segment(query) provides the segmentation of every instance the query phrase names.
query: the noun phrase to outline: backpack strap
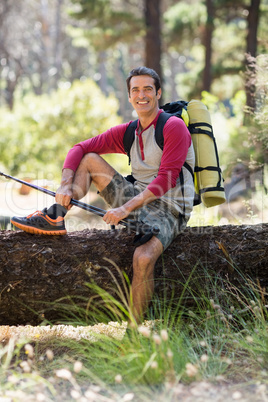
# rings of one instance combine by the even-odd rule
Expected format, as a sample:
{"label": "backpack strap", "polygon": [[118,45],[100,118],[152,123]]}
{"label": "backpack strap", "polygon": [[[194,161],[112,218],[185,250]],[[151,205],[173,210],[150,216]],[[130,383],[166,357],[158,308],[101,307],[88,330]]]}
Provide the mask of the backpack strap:
{"label": "backpack strap", "polygon": [[155,139],[157,144],[160,148],[162,151],[164,147],[164,141],[163,130],[166,123],[169,118],[173,116],[169,113],[163,112],[159,115],[156,125],[155,130]]}
{"label": "backpack strap", "polygon": [[[164,138],[163,133],[164,127],[167,121],[173,114],[162,112],[159,116],[156,124],[155,131],[155,139],[157,144],[162,151],[164,147]],[[131,147],[134,141],[135,136],[135,132],[138,124],[138,119],[130,123],[125,132],[123,140],[124,149],[128,157],[129,161],[129,166],[131,161],[130,154]],[[184,198],[184,180],[183,173],[182,168],[179,176],[182,192],[183,200]],[[189,171],[192,176],[194,182],[194,173],[190,165],[186,161],[183,166]],[[195,195],[194,205],[197,205],[201,202],[199,198],[197,200]],[[182,217],[185,215],[185,202],[184,205]]]}
{"label": "backpack strap", "polygon": [[194,174],[193,170],[189,164],[185,161],[183,165],[190,173],[193,179],[194,182]]}
{"label": "backpack strap", "polygon": [[[213,129],[211,125],[207,123],[201,122],[202,123],[197,123],[189,124],[188,128],[191,134],[206,134],[212,138],[212,139],[214,138]],[[202,126],[209,127],[211,131],[202,129],[199,127]]]}
{"label": "backpack strap", "polygon": [[137,128],[138,122],[138,120],[134,120],[136,121],[132,121],[127,128],[124,135],[123,140],[124,149],[128,157],[129,161],[129,166],[131,161],[130,158],[130,152],[132,145],[134,141],[135,136],[135,132]]}
{"label": "backpack strap", "polygon": [[[162,112],[159,116],[156,126],[155,131],[155,137],[157,145],[163,150],[164,146],[164,138],[163,134],[164,126],[167,121],[174,114],[165,113],[167,112]],[[182,194],[183,200],[184,200],[184,179],[183,170],[181,169],[179,176]],[[192,178],[194,182],[194,172],[190,165],[185,161],[183,165],[190,173],[192,177]],[[194,205],[199,205],[201,202],[200,195],[199,197],[196,193],[194,199]],[[183,211],[182,217],[185,216],[185,203],[184,201]]]}
{"label": "backpack strap", "polygon": [[[200,172],[204,170],[217,171],[219,175],[219,179],[216,187],[209,187],[208,189],[204,189],[200,190],[200,194],[209,191],[224,191],[224,189],[221,185],[221,168],[220,168],[218,152],[215,137],[214,135],[212,126],[210,124],[202,122],[198,122],[200,123],[190,124],[189,126],[189,130],[191,134],[205,134],[207,135],[213,140],[216,158],[217,164],[217,166],[195,167],[195,172]],[[211,130],[205,130],[200,128],[200,127],[204,127],[203,126],[207,127]]]}
{"label": "backpack strap", "polygon": [[[137,129],[138,121],[139,120],[135,120],[130,123],[125,132],[123,140],[124,149],[128,157],[129,161],[129,166],[131,161],[130,156],[130,152],[135,136],[135,130]],[[162,112],[159,116],[156,124],[155,131],[155,138],[157,145],[161,148],[159,149],[163,150],[164,144],[163,130],[166,122],[172,115],[168,113]]]}
{"label": "backpack strap", "polygon": [[[155,130],[155,137],[157,145],[163,150],[164,146],[164,139],[163,132],[164,126],[167,121],[172,115],[168,113],[162,112],[158,118]],[[189,171],[192,176],[192,177],[194,181],[194,174],[193,170],[190,165],[186,162],[185,161],[183,166]]]}

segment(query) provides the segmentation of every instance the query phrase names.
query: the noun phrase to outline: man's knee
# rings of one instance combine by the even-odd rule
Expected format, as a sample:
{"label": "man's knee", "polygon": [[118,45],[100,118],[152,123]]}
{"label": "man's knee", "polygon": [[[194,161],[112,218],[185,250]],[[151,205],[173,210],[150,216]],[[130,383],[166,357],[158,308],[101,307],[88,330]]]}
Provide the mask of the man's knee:
{"label": "man's knee", "polygon": [[87,170],[91,170],[91,166],[95,166],[93,165],[97,163],[95,162],[100,162],[102,159],[103,161],[102,157],[97,154],[92,152],[93,153],[88,153],[83,156],[80,162],[79,167],[79,168],[84,167],[88,168],[87,169]]}
{"label": "man's knee", "polygon": [[84,175],[84,173],[90,173],[90,180],[92,180],[97,187],[99,191],[102,191],[110,182],[115,173],[115,170],[99,155],[95,153],[87,153],[82,159],[78,168],[77,172],[78,176],[80,174]]}
{"label": "man's knee", "polygon": [[149,242],[137,248],[134,253],[133,260],[133,268],[134,272],[142,272],[150,275],[151,271],[152,273],[157,260],[163,251],[163,246],[159,239],[154,236]]}
{"label": "man's knee", "polygon": [[134,274],[142,274],[142,276],[150,275],[154,268],[154,260],[153,256],[149,253],[145,251],[141,251],[137,248],[136,250],[133,257],[133,268]]}

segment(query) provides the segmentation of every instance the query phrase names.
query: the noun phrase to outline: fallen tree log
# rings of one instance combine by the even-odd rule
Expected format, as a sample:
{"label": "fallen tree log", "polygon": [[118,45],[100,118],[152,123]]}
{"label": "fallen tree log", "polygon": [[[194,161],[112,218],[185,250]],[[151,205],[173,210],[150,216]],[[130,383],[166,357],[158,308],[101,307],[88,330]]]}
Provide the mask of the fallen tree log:
{"label": "fallen tree log", "polygon": [[[66,317],[66,311],[60,310],[58,300],[68,297],[84,308],[94,291],[85,284],[92,281],[118,298],[114,278],[121,284],[121,271],[125,272],[130,279],[132,274],[133,234],[128,234],[126,230],[110,230],[106,231],[93,229],[70,233],[64,236],[35,236],[19,231],[0,231],[0,325],[36,325],[46,320],[54,324]],[[207,284],[213,293],[213,283],[209,284],[210,278],[218,278],[230,281],[241,289],[246,278],[251,278],[252,282],[263,288],[268,288],[268,223],[259,225],[190,227],[173,242],[156,264],[155,277],[155,295],[169,297],[176,295],[177,300],[184,291],[185,299],[191,300],[193,291],[185,292],[185,284],[201,296]]]}

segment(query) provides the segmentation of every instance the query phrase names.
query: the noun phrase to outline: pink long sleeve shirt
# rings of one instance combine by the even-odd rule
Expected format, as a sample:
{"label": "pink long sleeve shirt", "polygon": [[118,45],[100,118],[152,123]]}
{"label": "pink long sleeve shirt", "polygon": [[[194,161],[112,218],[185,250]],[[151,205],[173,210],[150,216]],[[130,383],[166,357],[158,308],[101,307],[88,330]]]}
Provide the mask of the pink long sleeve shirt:
{"label": "pink long sleeve shirt", "polygon": [[[158,165],[155,169],[154,175],[148,180],[147,179],[141,180],[154,195],[159,198],[177,185],[177,179],[191,147],[191,136],[183,120],[173,116],[166,122],[163,130],[164,142],[164,147],[163,152],[159,149],[161,152]],[[76,171],[84,155],[90,152],[99,154],[118,153],[125,154],[123,142],[124,133],[130,122],[115,126],[104,132],[104,133],[76,144],[67,154],[63,167]],[[146,128],[139,132],[139,123],[136,132],[136,136],[137,152],[141,161],[139,169],[143,162],[146,163],[147,153],[150,161],[152,158],[152,144],[146,140],[146,136],[152,139],[158,117],[162,110],[160,110],[154,121]],[[135,179],[139,180],[135,171],[135,160],[131,156],[132,169],[132,173]]]}

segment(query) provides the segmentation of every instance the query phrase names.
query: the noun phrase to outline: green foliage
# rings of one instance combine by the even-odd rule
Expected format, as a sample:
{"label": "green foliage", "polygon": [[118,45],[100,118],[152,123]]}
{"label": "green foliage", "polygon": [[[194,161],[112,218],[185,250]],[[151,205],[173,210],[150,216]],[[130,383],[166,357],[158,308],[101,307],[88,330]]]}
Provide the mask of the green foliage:
{"label": "green foliage", "polygon": [[257,163],[262,164],[267,163],[268,159],[268,141],[267,137],[268,121],[267,81],[268,79],[267,73],[268,69],[268,59],[267,55],[259,55],[254,62],[255,67],[254,69],[255,73],[252,75],[251,79],[255,87],[256,111],[253,113],[247,113],[245,120],[246,102],[246,96],[245,91],[241,90],[236,92],[234,96],[230,101],[231,110],[227,120],[228,124],[229,139],[228,148],[229,152],[224,153],[224,163],[231,168],[239,161],[250,167]]}
{"label": "green foliage", "polygon": [[204,5],[199,1],[192,1],[187,3],[185,2],[179,2],[173,6],[168,9],[164,15],[166,38],[169,45],[183,49],[186,43],[189,44],[189,39],[192,40],[197,37],[198,37],[201,32],[202,27],[206,21],[206,9]]}
{"label": "green foliage", "polygon": [[202,91],[202,100],[207,106],[211,116],[213,128],[217,143],[220,159],[220,164],[224,171],[224,176],[229,177],[233,168],[239,161],[249,167],[256,163],[264,163],[268,147],[267,140],[267,101],[265,81],[265,68],[260,75],[262,78],[257,85],[257,92],[258,106],[257,110],[250,120],[251,124],[245,124],[246,94],[244,90],[238,90],[230,100],[222,100],[214,94]]}
{"label": "green foliage", "polygon": [[213,46],[215,51],[214,60],[218,66],[217,68],[220,69],[220,64],[222,64],[221,69],[222,71],[230,69],[237,65],[241,68],[241,65],[244,61],[244,48],[243,44],[245,43],[246,35],[246,20],[238,19],[233,21],[232,21],[227,24],[222,24],[219,20],[216,25],[213,37]]}
{"label": "green foliage", "polygon": [[257,156],[257,150],[254,145],[250,140],[249,135],[249,129],[244,123],[244,114],[246,102],[246,96],[245,92],[241,90],[237,92],[230,102],[231,112],[227,120],[227,126],[229,134],[229,139],[228,144],[223,157],[224,163],[228,168],[227,173],[231,175],[231,171],[235,165],[239,162],[241,162],[248,166],[252,160],[256,160]]}
{"label": "green foliage", "polygon": [[261,1],[260,6],[260,19],[258,27],[258,54],[267,54],[268,50],[268,43],[267,39],[268,35],[268,26],[267,21],[268,9],[268,5],[267,1]]}
{"label": "green foliage", "polygon": [[207,107],[210,113],[216,112],[219,106],[219,99],[214,95],[206,91],[203,91],[202,94],[202,101]]}
{"label": "green foliage", "polygon": [[120,119],[117,115],[118,104],[113,96],[105,97],[95,83],[89,79],[82,82],[76,81],[70,88],[63,88],[49,95],[36,96],[30,95],[25,97],[22,102],[18,103],[14,111],[10,112],[4,108],[0,109],[0,161],[13,175],[19,172],[32,173],[40,169],[60,174],[63,162],[68,151],[73,145],[105,131],[110,127],[120,123]]}
{"label": "green foliage", "polygon": [[256,59],[256,96],[255,94],[257,106],[255,114],[255,120],[258,126],[258,130],[256,132],[256,140],[262,144],[262,151],[268,153],[268,138],[267,134],[268,128],[268,89],[267,85],[268,79],[268,54],[261,54]]}
{"label": "green foliage", "polygon": [[78,0],[71,0],[75,7],[70,10],[70,15],[75,18],[82,20],[87,21],[87,25],[82,34],[89,39],[91,45],[99,51],[109,49],[117,44],[122,42],[127,43],[131,43],[133,40],[133,32],[137,35],[141,35],[144,30],[143,22],[137,6],[133,7],[129,4],[127,8],[122,0],[112,2],[108,0],[86,0],[82,1]]}
{"label": "green foliage", "polygon": [[[203,87],[203,74],[205,58],[206,34],[206,27],[209,22],[207,19],[207,10],[204,2],[192,0],[189,2],[179,2],[167,9],[164,15],[164,25],[163,29],[165,41],[169,49],[173,52],[178,52],[178,64],[176,70],[177,74],[176,79],[178,95],[183,98],[188,98],[199,97]],[[232,3],[228,0],[212,1],[212,14],[210,25],[213,29],[212,41],[211,74],[212,81],[211,92],[221,100],[231,99],[237,91],[241,89],[244,85],[241,73],[245,67],[245,55],[247,28],[247,9],[249,2],[243,2]],[[266,38],[263,29],[259,29],[262,33],[262,38]],[[261,24],[265,27],[265,23]]]}

